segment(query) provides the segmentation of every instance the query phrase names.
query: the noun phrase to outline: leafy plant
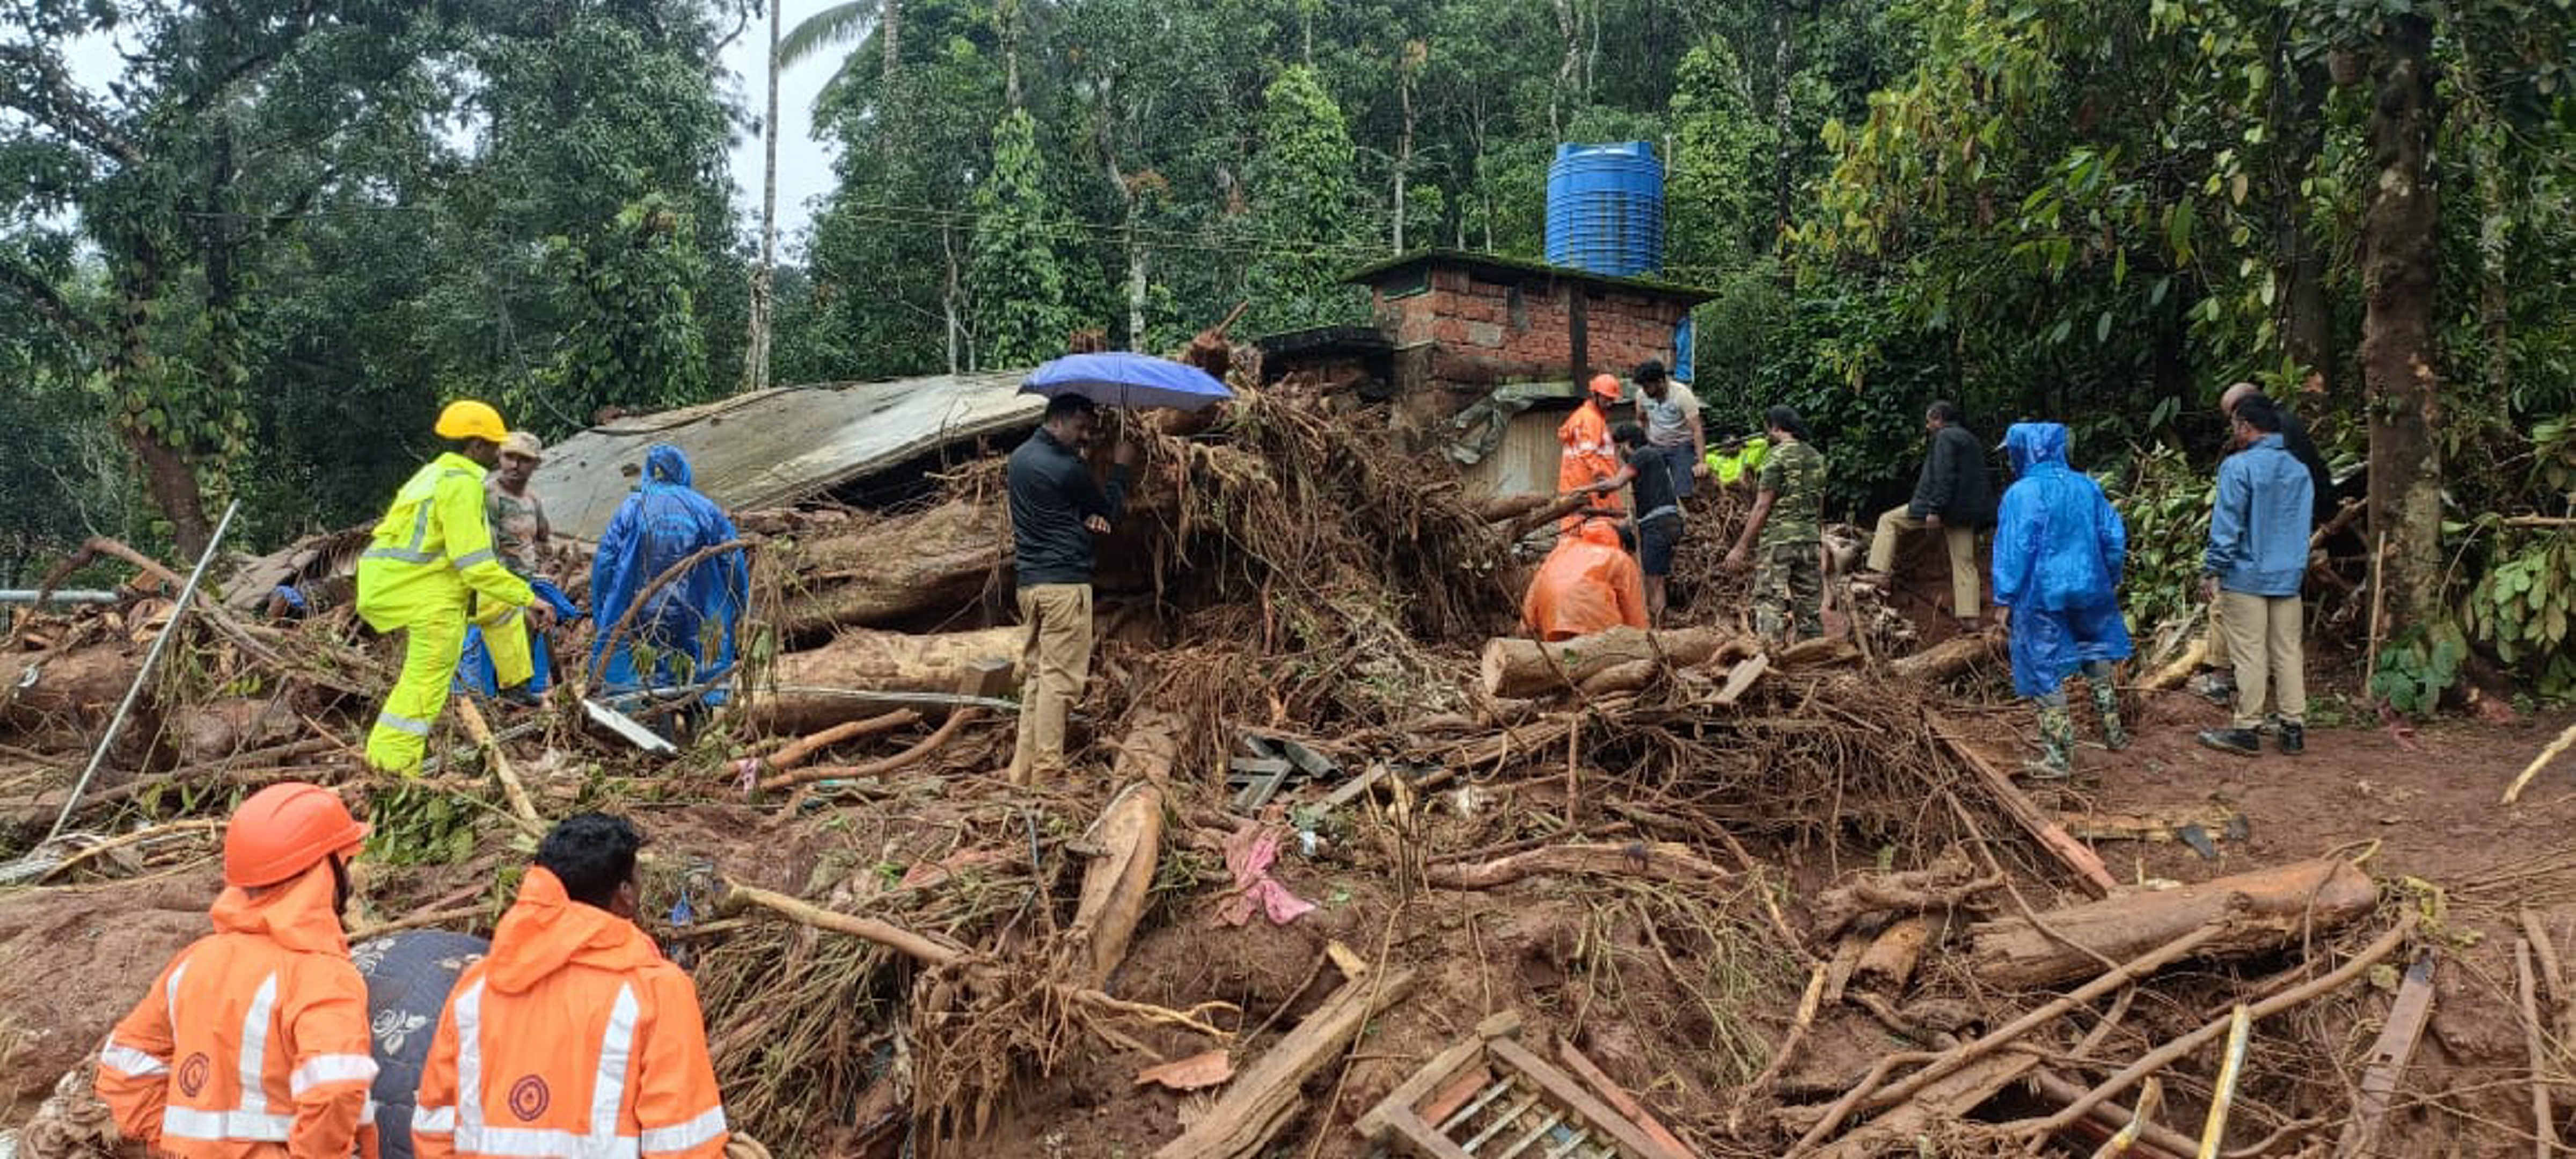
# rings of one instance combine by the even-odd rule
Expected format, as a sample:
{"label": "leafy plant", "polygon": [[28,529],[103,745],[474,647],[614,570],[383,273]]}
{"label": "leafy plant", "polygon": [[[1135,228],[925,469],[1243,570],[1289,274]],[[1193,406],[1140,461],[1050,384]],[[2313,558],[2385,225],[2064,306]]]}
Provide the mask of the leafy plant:
{"label": "leafy plant", "polygon": [[2370,690],[2372,697],[2385,700],[2398,711],[2412,715],[2426,715],[2438,708],[2442,694],[2458,681],[2460,666],[2468,654],[2467,644],[2455,627],[2437,631],[2414,629],[2403,632],[2380,650]]}
{"label": "leafy plant", "polygon": [[2112,489],[2113,502],[2127,526],[2128,554],[2121,601],[2135,623],[2148,626],[2200,615],[2203,605],[2200,580],[2215,480],[2213,471],[2196,465],[2174,447],[2158,446],[2136,455],[2128,480]]}
{"label": "leafy plant", "polygon": [[2461,623],[2473,640],[2493,650],[2498,660],[2535,678],[2542,696],[2556,698],[2576,690],[2576,649],[2570,649],[2570,621],[2576,621],[2576,591],[2565,579],[2576,572],[2576,535],[2553,531],[2517,540],[2499,540],[2486,569],[2461,599]]}

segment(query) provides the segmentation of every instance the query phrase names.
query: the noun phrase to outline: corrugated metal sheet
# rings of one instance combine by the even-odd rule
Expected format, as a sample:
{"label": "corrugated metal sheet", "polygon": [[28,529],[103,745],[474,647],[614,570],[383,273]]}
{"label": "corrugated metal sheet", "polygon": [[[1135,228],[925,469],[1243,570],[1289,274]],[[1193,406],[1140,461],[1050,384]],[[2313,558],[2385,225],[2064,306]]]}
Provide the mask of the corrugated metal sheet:
{"label": "corrugated metal sheet", "polygon": [[982,374],[777,388],[690,408],[630,417],[582,432],[547,450],[546,461],[530,482],[558,533],[595,540],[637,479],[647,447],[664,441],[679,447],[691,460],[697,488],[730,509],[750,509],[799,501],[947,445],[985,435],[1035,428],[1045,401],[1019,392],[1026,370]]}
{"label": "corrugated metal sheet", "polygon": [[1475,464],[1462,469],[1463,488],[1468,495],[1479,498],[1499,496],[1555,493],[1562,453],[1556,432],[1568,413],[1562,408],[1544,408],[1525,411],[1510,418],[1499,447]]}

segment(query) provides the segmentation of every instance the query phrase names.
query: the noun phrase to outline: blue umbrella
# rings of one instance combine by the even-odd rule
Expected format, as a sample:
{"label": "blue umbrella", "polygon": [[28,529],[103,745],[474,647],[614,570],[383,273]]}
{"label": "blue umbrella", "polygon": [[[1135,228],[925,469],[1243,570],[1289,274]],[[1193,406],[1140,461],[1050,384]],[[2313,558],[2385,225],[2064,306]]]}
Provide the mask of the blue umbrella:
{"label": "blue umbrella", "polygon": [[1165,407],[1194,412],[1234,396],[1221,381],[1192,365],[1130,352],[1073,354],[1044,364],[1031,373],[1021,391],[1049,398],[1069,394],[1083,396],[1102,406],[1130,409]]}

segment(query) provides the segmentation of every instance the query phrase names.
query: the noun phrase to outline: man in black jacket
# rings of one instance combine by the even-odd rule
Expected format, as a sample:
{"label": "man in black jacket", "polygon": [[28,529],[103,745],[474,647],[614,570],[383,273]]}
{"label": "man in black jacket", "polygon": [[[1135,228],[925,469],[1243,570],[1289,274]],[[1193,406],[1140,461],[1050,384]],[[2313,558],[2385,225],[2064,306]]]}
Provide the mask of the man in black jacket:
{"label": "man in black jacket", "polygon": [[1006,485],[1014,535],[1018,603],[1026,634],[1021,660],[1023,692],[1011,778],[1018,785],[1065,772],[1065,719],[1087,680],[1092,644],[1093,536],[1109,534],[1112,522],[1121,515],[1137,450],[1123,438],[1116,448],[1106,488],[1097,485],[1080,452],[1091,442],[1098,418],[1092,401],[1066,394],[1049,400],[1042,426],[1009,457]]}
{"label": "man in black jacket", "polygon": [[1995,494],[1986,467],[1984,446],[1962,425],[1960,408],[1948,401],[1935,401],[1927,410],[1925,425],[1931,444],[1909,504],[1888,510],[1879,518],[1869,553],[1866,578],[1884,585],[1893,567],[1900,533],[1927,528],[1943,533],[1949,556],[1954,616],[1967,623],[1981,619],[1983,606],[1975,551],[1978,532],[1992,525],[1996,509]]}
{"label": "man in black jacket", "polygon": [[[2305,468],[2312,482],[2311,531],[2334,517],[2340,507],[2331,471],[2303,421],[2276,403],[2270,403],[2279,421],[2284,449]],[[2211,601],[2203,662],[2206,669],[2189,687],[2224,706],[2234,703],[2233,657],[2224,632],[2219,602]],[[2222,413],[2233,427],[2238,408],[2251,398],[2270,402],[2254,382],[2238,382],[2223,392],[2220,402]],[[2240,448],[2232,443],[2227,449],[2230,455]]]}

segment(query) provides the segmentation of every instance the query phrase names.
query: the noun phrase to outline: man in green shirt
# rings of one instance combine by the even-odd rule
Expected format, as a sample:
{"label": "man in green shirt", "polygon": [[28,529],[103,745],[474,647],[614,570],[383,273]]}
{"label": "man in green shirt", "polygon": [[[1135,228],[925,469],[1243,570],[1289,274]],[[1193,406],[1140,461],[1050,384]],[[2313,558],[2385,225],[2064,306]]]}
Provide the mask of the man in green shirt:
{"label": "man in green shirt", "polygon": [[1827,464],[1811,444],[1807,425],[1793,408],[1777,405],[1765,413],[1766,433],[1771,446],[1760,472],[1756,504],[1737,543],[1724,562],[1729,571],[1742,571],[1750,559],[1758,559],[1754,587],[1756,630],[1766,640],[1783,644],[1822,635],[1822,567],[1820,558],[1822,510]]}

